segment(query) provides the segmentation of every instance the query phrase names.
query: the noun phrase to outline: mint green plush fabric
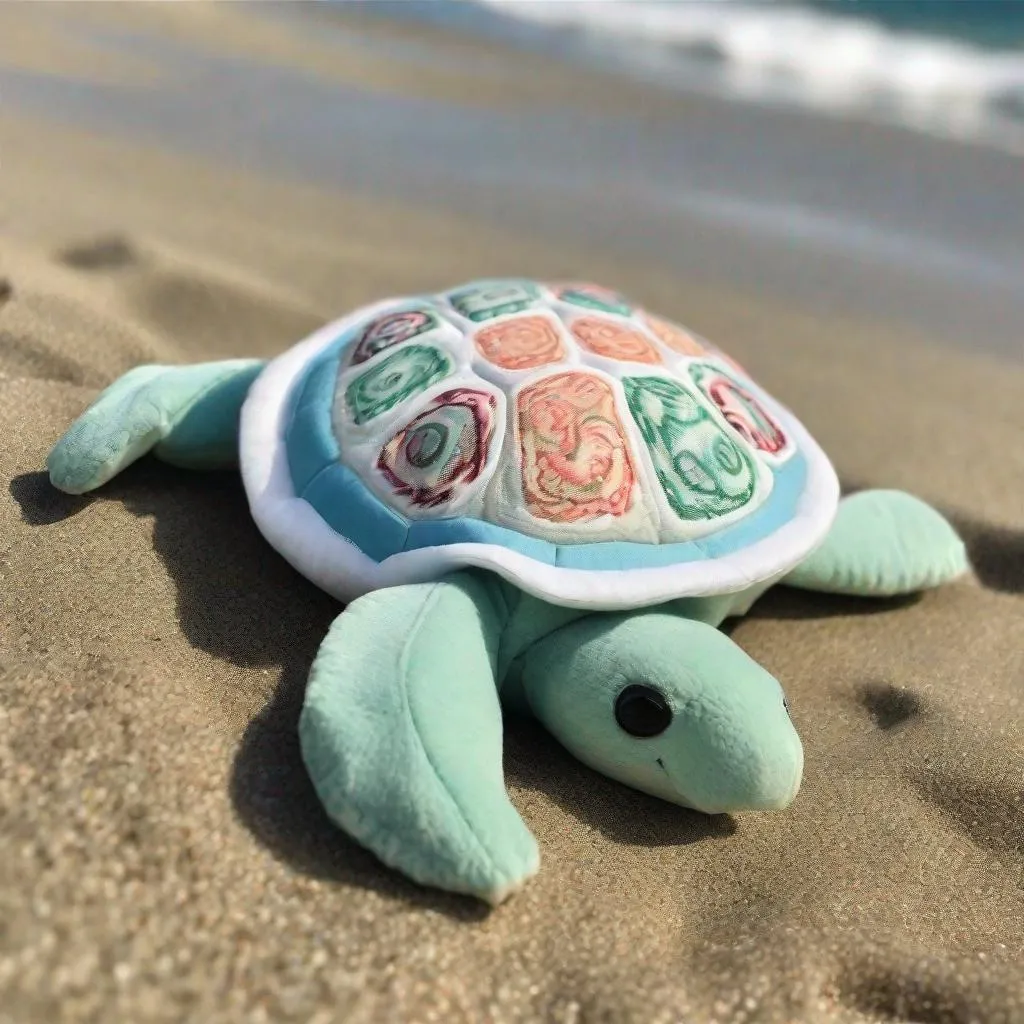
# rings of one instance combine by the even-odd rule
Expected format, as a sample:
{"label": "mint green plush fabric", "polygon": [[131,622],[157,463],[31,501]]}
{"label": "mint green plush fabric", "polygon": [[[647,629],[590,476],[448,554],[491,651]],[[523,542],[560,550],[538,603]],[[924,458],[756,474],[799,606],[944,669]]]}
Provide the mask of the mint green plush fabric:
{"label": "mint green plush fabric", "polygon": [[822,545],[783,580],[789,586],[829,593],[881,597],[912,593],[950,581],[966,571],[968,563],[965,547],[953,528],[938,512],[919,499],[897,490],[869,490],[848,496],[840,502],[835,522]]}
{"label": "mint green plush fabric", "polygon": [[149,365],[137,367],[110,385],[60,439],[49,456],[48,467],[52,484],[66,493],[79,494],[95,489],[149,451],[166,462],[188,468],[216,468],[238,465],[238,419],[246,394],[265,363],[257,360],[235,360],[180,367]]}
{"label": "mint green plush fabric", "polygon": [[[524,655],[522,686],[532,712],[578,759],[610,777],[671,802],[710,813],[786,807],[796,795],[802,777],[802,745],[790,719],[779,683],[720,631],[704,623],[657,610],[623,614],[595,614],[554,632]],[[672,710],[671,724],[656,736],[640,737],[628,734],[616,721],[615,706],[618,695],[633,684],[659,692]]]}
{"label": "mint green plush fabric", "polygon": [[393,587],[358,598],[333,624],[313,665],[300,722],[301,753],[328,816],[384,861],[420,883],[472,894],[496,904],[533,874],[540,864],[536,842],[507,798],[502,769],[502,719],[495,679],[497,651],[507,612],[499,590],[481,578],[465,572],[440,583]]}
{"label": "mint green plush fabric", "polygon": [[[320,799],[332,819],[386,863],[419,882],[499,902],[538,870],[538,846],[508,799],[502,772],[502,708],[534,715],[577,758],[609,777],[666,800],[710,813],[787,807],[802,782],[803,752],[778,682],[716,628],[725,618],[744,613],[772,581],[738,593],[682,599],[631,613],[592,613],[549,605],[482,571],[465,571],[434,583],[393,587],[360,597],[333,624],[312,667],[299,729],[303,758]],[[263,362],[238,360],[190,367],[141,366],[107,388],[55,446],[47,463],[54,486],[73,494],[98,487],[147,451],[180,466],[204,468],[237,464],[239,410]],[[963,545],[943,516],[909,494],[871,490],[842,500],[829,537],[784,583],[807,589],[880,596],[919,590],[954,578],[968,567]],[[629,719],[627,695],[638,695],[639,718]]]}
{"label": "mint green plush fabric", "polygon": [[[300,723],[302,754],[320,799],[332,819],[385,862],[417,881],[499,902],[538,870],[537,845],[508,800],[502,774],[502,715],[498,695],[514,709],[532,712],[576,757],[612,778],[676,803],[710,812],[783,807],[795,797],[802,773],[802,748],[778,683],[717,629],[665,611],[598,616],[546,605],[485,574],[463,571],[436,583],[388,588],[357,599],[334,623],[313,666]],[[616,719],[616,700],[626,687],[639,684],[657,690],[671,707],[672,724],[658,735],[645,738],[627,734]]]}

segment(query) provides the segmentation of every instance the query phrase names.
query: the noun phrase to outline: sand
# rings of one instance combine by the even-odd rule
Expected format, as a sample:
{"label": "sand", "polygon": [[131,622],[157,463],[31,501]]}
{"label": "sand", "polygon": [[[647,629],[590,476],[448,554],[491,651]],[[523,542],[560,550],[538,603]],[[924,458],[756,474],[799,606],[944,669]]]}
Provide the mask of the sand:
{"label": "sand", "polygon": [[[932,346],[902,323],[813,315],[788,299],[692,285],[629,255],[317,188],[8,110],[0,114],[4,217],[0,237],[0,747],[0,1023],[237,1021],[868,1022],[1020,1024],[1024,1005],[1024,365]],[[105,384],[136,364],[275,354],[330,317],[363,300],[503,272],[582,276],[615,284],[722,342],[798,413],[834,458],[846,487],[901,486],[937,504],[964,530],[975,569],[967,579],[916,600],[876,604],[776,590],[731,631],[734,639],[784,682],[806,750],[805,785],[789,812],[708,819],[643,796],[584,769],[538,729],[518,722],[507,731],[506,766],[511,797],[541,844],[542,873],[493,913],[469,900],[421,889],[384,868],[326,821],[302,767],[295,730],[308,665],[338,607],[271,552],[250,521],[236,474],[191,475],[145,459],[90,498],[68,498],[50,487],[43,468],[50,445]],[[1,48],[5,62],[147,78],[147,69],[74,55],[42,23]]]}

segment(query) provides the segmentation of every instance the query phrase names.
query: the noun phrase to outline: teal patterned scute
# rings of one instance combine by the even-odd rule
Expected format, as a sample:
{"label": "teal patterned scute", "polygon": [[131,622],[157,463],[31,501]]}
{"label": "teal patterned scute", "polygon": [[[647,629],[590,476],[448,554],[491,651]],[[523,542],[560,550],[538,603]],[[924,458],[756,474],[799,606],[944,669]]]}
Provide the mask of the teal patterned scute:
{"label": "teal patterned scute", "polygon": [[673,512],[681,519],[689,521],[714,518],[743,509],[754,497],[758,479],[755,461],[690,391],[676,380],[660,375],[622,378],[628,407],[645,443],[663,492]]}
{"label": "teal patterned scute", "polygon": [[345,392],[347,404],[356,423],[361,424],[371,420],[413,397],[450,374],[453,368],[451,357],[442,350],[431,345],[414,343],[399,348],[349,382]]}
{"label": "teal patterned scute", "polygon": [[[377,562],[399,551],[459,543],[483,543],[502,546],[551,565],[588,570],[620,570],[665,566],[722,557],[767,537],[795,515],[806,481],[808,464],[800,451],[775,473],[774,487],[766,502],[747,517],[718,532],[696,540],[658,544],[601,541],[587,544],[556,544],[472,517],[408,521],[378,498],[351,471],[340,465],[340,445],[333,432],[332,409],[340,363],[346,345],[352,341],[349,333],[313,359],[295,385],[285,443],[295,493],[308,502],[334,531],[348,539]],[[346,472],[326,472],[332,465]]]}
{"label": "teal patterned scute", "polygon": [[495,279],[476,281],[457,289],[447,296],[453,307],[463,316],[477,323],[505,315],[524,311],[541,303],[541,291],[537,282],[523,279]]}

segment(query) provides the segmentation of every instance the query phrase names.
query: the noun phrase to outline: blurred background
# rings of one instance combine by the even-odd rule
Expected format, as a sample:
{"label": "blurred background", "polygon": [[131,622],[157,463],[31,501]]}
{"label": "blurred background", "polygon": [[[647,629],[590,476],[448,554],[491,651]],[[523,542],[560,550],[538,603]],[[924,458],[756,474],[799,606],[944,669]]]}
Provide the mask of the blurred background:
{"label": "blurred background", "polygon": [[[876,316],[956,347],[1020,358],[1024,315],[1024,4],[1009,0],[820,0],[761,2],[613,0],[383,0],[342,3],[6,5],[0,18],[0,111],[215,160],[228,169],[312,185],[370,203],[384,199],[528,235],[534,247],[570,241],[582,252],[653,264],[693,286],[726,287],[826,316]],[[602,268],[578,257],[566,270],[590,279]],[[430,250],[429,238],[409,236],[409,250]],[[324,313],[336,313],[349,294],[340,292]]]}

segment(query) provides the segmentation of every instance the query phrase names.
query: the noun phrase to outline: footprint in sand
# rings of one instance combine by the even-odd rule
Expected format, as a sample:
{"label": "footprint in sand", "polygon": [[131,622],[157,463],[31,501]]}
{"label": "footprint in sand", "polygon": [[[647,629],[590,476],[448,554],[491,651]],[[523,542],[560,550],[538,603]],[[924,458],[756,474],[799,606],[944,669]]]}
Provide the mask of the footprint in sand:
{"label": "footprint in sand", "polygon": [[94,271],[114,270],[136,265],[141,261],[132,247],[124,238],[114,236],[103,238],[81,245],[73,245],[57,253],[56,258],[58,262],[77,270]]}
{"label": "footprint in sand", "polygon": [[284,293],[273,285],[231,268],[211,267],[208,261],[142,246],[121,235],[111,235],[67,246],[54,255],[58,263],[83,274],[103,278],[106,285],[120,292],[132,317],[157,331],[172,344],[182,362],[237,356],[268,356],[277,354],[322,324],[327,318],[300,299]]}
{"label": "footprint in sand", "polygon": [[[978,737],[964,743],[959,757],[942,754],[925,768],[912,766],[917,759],[906,760],[906,750],[895,759],[891,750],[889,759],[905,766],[905,774],[920,796],[938,809],[952,826],[967,834],[974,844],[1002,857],[1024,865],[1024,802],[1019,783],[1019,771],[1012,746],[1002,744],[997,736],[985,740]],[[931,734],[932,744],[944,750],[943,737],[953,736],[953,730],[942,724],[942,707],[926,707],[920,696],[912,690],[887,683],[871,682],[859,687],[858,701],[880,731],[898,733],[905,724],[921,722]],[[1003,771],[996,767],[997,761],[1003,761]]]}
{"label": "footprint in sand", "polygon": [[20,333],[0,328],[0,366],[8,375],[78,385],[86,384],[89,374],[79,361],[54,350],[30,333]]}
{"label": "footprint in sand", "polygon": [[923,714],[921,700],[915,692],[904,687],[898,687],[888,683],[870,683],[861,686],[859,696],[861,705],[866,709],[878,728],[883,731],[890,731]]}
{"label": "footprint in sand", "polygon": [[[931,802],[953,827],[969,836],[974,845],[996,855],[993,870],[1002,875],[1019,874],[1024,865],[1024,801],[1019,782],[1020,770],[1011,750],[1000,750],[997,742],[986,753],[987,761],[981,764],[966,763],[948,767],[948,771],[933,769],[926,773],[915,773],[911,778],[920,795]],[[1002,778],[993,782],[992,775]]]}
{"label": "footprint in sand", "polygon": [[973,1022],[1018,1020],[1013,1011],[1015,1000],[1011,987],[977,961],[958,964],[940,957],[925,959],[887,951],[887,957],[897,957],[900,963],[886,963],[884,956],[867,954],[844,966],[832,985],[838,1002],[854,1011],[858,1020],[866,1019],[892,1022],[892,1024],[969,1024]]}

